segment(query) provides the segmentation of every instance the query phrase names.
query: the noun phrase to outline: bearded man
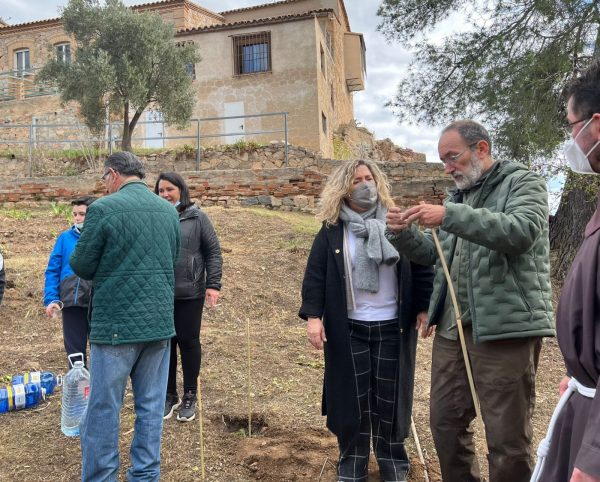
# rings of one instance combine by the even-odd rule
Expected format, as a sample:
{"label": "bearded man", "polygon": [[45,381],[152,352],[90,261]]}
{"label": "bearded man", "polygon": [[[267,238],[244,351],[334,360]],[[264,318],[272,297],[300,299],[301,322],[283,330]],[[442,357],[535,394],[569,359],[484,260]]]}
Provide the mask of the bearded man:
{"label": "bearded man", "polygon": [[[473,432],[469,427],[476,414],[458,334],[456,319],[461,317],[476,390],[479,399],[489,454],[489,481],[494,482],[527,482],[531,476],[532,416],[535,398],[535,378],[543,337],[555,335],[549,271],[548,198],[545,180],[519,163],[495,161],[491,155],[492,142],[486,128],[471,120],[460,120],[448,125],[442,132],[438,146],[439,155],[447,173],[453,177],[456,187],[443,205],[421,204],[404,211],[392,207],[387,217],[389,239],[396,248],[413,262],[436,265],[433,294],[430,300],[428,325],[421,332],[426,336],[436,329],[433,345],[430,402],[430,423],[444,481],[478,482],[482,480],[473,444]],[[460,313],[454,313],[448,286],[432,237],[431,229],[437,229],[458,302]],[[414,223],[430,229],[423,232]]]}

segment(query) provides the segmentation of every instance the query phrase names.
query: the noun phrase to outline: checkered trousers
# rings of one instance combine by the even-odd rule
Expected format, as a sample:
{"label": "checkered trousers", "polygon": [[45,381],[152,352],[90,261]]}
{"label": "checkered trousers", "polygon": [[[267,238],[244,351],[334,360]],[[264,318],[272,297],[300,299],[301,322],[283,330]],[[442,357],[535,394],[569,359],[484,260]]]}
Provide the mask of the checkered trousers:
{"label": "checkered trousers", "polygon": [[368,322],[355,320],[350,320],[350,330],[352,357],[354,367],[356,390],[361,416],[359,432],[350,440],[338,439],[340,450],[340,458],[338,464],[338,480],[343,482],[367,481],[371,438],[382,479],[386,482],[405,481],[409,466],[408,458],[403,442],[392,442],[392,434],[396,397],[399,341],[398,320]]}

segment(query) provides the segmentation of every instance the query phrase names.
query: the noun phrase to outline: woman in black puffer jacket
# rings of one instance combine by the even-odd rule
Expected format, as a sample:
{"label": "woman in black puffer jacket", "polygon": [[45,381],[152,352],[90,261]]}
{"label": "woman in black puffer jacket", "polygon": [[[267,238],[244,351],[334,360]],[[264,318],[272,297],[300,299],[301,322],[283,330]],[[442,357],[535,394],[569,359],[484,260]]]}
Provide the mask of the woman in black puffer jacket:
{"label": "woman in black puffer jacket", "polygon": [[[199,374],[201,361],[200,331],[203,307],[205,303],[212,309],[216,306],[220,294],[222,270],[222,258],[220,246],[216,233],[207,215],[191,201],[187,184],[179,174],[172,172],[160,173],[155,186],[155,193],[173,204],[179,213],[181,233],[181,246],[179,259],[175,272],[175,300],[174,317],[176,336],[172,339],[170,364],[164,415],[165,420],[170,418],[175,410],[179,408],[177,419],[181,421],[190,421],[195,418],[197,394],[197,379]],[[183,401],[178,398],[176,382],[177,363],[177,345],[180,349],[183,375]]]}

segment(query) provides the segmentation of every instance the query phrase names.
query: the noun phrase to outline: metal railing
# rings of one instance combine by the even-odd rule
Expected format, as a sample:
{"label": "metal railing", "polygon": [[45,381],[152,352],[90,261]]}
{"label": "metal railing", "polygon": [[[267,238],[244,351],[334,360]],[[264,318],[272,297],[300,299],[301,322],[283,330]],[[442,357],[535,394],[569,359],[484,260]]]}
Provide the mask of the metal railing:
{"label": "metal railing", "polygon": [[[131,138],[132,144],[136,141],[164,140],[195,140],[196,150],[196,170],[200,170],[203,148],[202,141],[207,139],[239,137],[245,140],[246,136],[263,136],[269,134],[284,133],[284,165],[288,167],[288,112],[282,112],[272,113],[219,117],[195,118],[190,120],[191,127],[181,135],[136,136]],[[122,141],[121,132],[123,122],[112,121],[104,125],[104,136],[94,136],[85,125],[80,123],[72,124],[58,124],[33,122],[29,124],[0,124],[0,133],[9,129],[20,130],[12,139],[8,139],[4,135],[0,136],[0,147],[9,148],[14,145],[21,146],[26,146],[29,161],[28,172],[29,177],[33,176],[33,164],[34,150],[41,145],[84,145],[84,143],[105,146],[109,153],[112,153],[116,143]],[[268,118],[270,117],[281,117],[283,127],[264,130],[253,129],[246,131],[243,123],[240,130],[236,132],[213,132],[209,130],[203,131],[202,126],[211,123],[239,119]],[[70,128],[78,133],[76,137],[60,138],[56,136],[39,136],[40,129]],[[139,121],[137,125],[162,125],[164,134],[164,121]],[[169,130],[178,130],[170,126]],[[84,137],[80,136],[83,131]]]}
{"label": "metal railing", "polygon": [[45,95],[52,95],[57,93],[59,89],[48,82],[42,82],[37,79],[37,72],[41,69],[37,68],[27,68],[4,72],[0,72],[0,101],[18,100]]}

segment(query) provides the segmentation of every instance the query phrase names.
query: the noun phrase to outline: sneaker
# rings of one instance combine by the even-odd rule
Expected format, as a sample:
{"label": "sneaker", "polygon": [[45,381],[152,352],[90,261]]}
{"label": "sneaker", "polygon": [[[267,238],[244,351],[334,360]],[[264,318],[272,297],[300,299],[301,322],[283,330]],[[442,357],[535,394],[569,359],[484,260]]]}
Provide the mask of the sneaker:
{"label": "sneaker", "polygon": [[175,411],[182,403],[177,394],[167,393],[166,397],[163,420],[170,419]]}
{"label": "sneaker", "polygon": [[196,413],[196,402],[197,398],[195,393],[188,392],[184,394],[182,403],[184,404],[179,411],[177,416],[177,420],[182,421],[190,421],[194,420]]}

